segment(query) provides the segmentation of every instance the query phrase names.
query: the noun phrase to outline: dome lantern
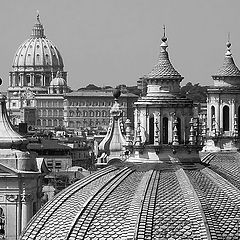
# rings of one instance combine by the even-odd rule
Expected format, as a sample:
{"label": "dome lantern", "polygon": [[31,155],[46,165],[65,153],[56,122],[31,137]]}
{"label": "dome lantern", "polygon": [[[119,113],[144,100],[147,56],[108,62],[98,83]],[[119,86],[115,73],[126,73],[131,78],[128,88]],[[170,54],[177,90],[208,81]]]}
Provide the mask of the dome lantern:
{"label": "dome lantern", "polygon": [[45,38],[43,25],[41,24],[40,19],[39,12],[37,12],[37,21],[34,25],[32,31],[31,37],[38,38]]}

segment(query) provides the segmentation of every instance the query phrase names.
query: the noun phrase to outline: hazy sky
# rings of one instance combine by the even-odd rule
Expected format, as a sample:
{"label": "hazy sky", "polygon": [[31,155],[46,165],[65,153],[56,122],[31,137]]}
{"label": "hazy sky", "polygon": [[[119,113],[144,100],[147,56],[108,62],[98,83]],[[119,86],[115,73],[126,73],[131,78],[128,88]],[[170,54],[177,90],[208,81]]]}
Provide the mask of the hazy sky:
{"label": "hazy sky", "polygon": [[184,77],[183,85],[188,82],[199,83],[203,85],[212,85],[211,75],[215,73],[223,62],[228,31],[231,35],[232,51],[236,64],[240,66],[240,29],[239,25],[240,19],[240,0],[234,0],[97,0],[43,0],[39,1],[29,0],[1,1],[0,16],[0,29],[1,33],[0,42],[0,75],[4,81],[3,90],[8,87],[8,73],[11,69],[13,57],[19,45],[29,37],[36,18],[36,11],[39,10],[41,21],[45,29],[45,35],[56,44],[64,60],[65,69],[68,73],[68,82],[72,89],[76,89],[85,86],[90,83],[100,86],[108,85],[115,86],[119,84],[134,85],[139,78],[150,71],[157,61],[160,47],[159,47],[163,33],[162,27],[165,23],[168,40],[170,57],[174,66]]}

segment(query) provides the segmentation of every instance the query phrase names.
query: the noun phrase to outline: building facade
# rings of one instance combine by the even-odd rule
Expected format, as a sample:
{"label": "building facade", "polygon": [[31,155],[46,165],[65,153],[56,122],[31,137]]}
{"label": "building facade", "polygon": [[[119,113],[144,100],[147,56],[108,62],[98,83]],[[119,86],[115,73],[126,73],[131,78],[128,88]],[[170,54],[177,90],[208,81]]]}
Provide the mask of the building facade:
{"label": "building facade", "polygon": [[[110,112],[113,102],[112,92],[108,91],[75,91],[77,92],[72,92],[65,95],[64,106],[64,124],[67,128],[72,129],[97,128],[107,129],[109,122]],[[130,93],[122,94],[119,100],[120,106],[123,112],[123,119],[124,123],[128,117],[133,123],[133,104],[138,98],[138,96]]]}

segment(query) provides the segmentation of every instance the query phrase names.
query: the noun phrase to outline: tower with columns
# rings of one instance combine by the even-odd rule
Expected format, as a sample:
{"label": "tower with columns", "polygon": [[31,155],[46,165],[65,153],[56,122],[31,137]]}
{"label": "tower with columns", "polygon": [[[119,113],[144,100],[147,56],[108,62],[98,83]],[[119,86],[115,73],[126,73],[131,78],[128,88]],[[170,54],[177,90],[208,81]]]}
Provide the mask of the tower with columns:
{"label": "tower with columns", "polygon": [[236,149],[237,145],[237,140],[239,133],[239,128],[240,102],[240,71],[236,65],[233,58],[230,47],[231,47],[231,43],[229,41],[226,43],[227,49],[225,55],[223,64],[217,72],[217,73],[212,76],[214,83],[214,85],[208,89],[207,94],[208,94],[207,103],[207,137],[208,145],[211,146],[210,149],[217,151],[221,149],[228,150]]}
{"label": "tower with columns", "polygon": [[162,38],[161,48],[159,56],[158,62],[154,67],[151,72],[143,77],[144,81],[147,82],[147,91],[146,96],[142,97],[135,103],[136,107],[135,112],[135,129],[140,122],[141,136],[142,142],[153,145],[174,143],[174,145],[188,142],[189,130],[189,124],[190,120],[193,115],[193,101],[180,96],[180,83],[183,78],[173,66],[170,61],[167,49],[168,46],[164,28],[164,35]]}

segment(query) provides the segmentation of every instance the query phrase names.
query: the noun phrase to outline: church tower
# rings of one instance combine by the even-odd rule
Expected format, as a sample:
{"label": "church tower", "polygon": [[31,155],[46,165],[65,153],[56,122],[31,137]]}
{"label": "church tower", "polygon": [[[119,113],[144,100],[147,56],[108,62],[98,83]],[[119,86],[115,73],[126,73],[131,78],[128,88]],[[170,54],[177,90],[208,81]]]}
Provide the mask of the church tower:
{"label": "church tower", "polygon": [[183,78],[173,66],[170,61],[167,49],[168,45],[164,27],[164,35],[162,38],[161,48],[159,56],[158,62],[152,70],[152,71],[143,77],[144,80],[147,84],[147,91],[146,96],[142,97],[135,103],[136,107],[135,114],[135,129],[137,128],[138,124],[141,131],[141,141],[151,145],[168,144],[170,143],[175,145],[188,142],[189,128],[188,128],[190,120],[193,115],[192,109],[193,105],[192,101],[184,97],[180,97],[180,83]]}
{"label": "church tower", "polygon": [[207,104],[207,137],[209,146],[215,144],[215,150],[225,149],[226,150],[230,150],[235,149],[237,140],[239,133],[239,127],[240,123],[238,119],[240,115],[240,71],[234,62],[231,51],[231,44],[229,41],[226,43],[227,49],[225,55],[223,64],[219,70],[212,77],[214,81],[214,85],[207,91],[208,95]]}

